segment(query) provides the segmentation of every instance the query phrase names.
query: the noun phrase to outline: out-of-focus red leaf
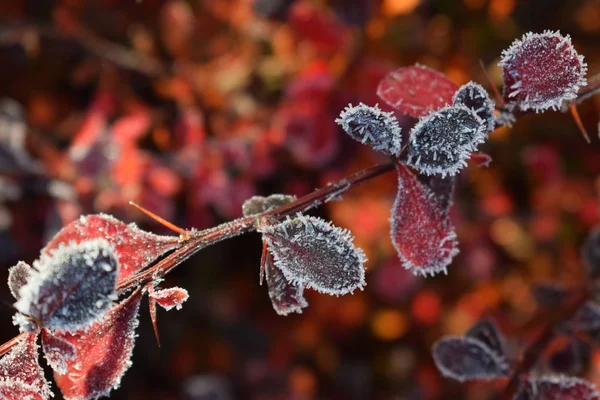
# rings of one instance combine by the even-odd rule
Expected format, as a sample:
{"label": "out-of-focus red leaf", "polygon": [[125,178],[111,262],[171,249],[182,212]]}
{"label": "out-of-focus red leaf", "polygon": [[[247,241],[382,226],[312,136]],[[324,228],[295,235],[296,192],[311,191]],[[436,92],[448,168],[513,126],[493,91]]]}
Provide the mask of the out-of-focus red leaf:
{"label": "out-of-focus red leaf", "polygon": [[119,385],[122,377],[131,364],[130,360],[133,349],[135,336],[134,331],[138,324],[138,316],[139,306],[142,296],[142,289],[137,289],[130,297],[108,312],[104,320],[93,325],[90,329],[73,334],[65,333],[57,333],[56,336],[65,340],[74,345],[77,350],[77,357],[73,360],[67,362],[67,370],[65,374],[54,373],[55,380],[63,395],[68,400],[91,399],[107,395],[111,390]]}
{"label": "out-of-focus red leaf", "polygon": [[392,210],[391,225],[391,236],[392,242],[404,267],[416,274],[424,275],[445,272],[453,257],[458,253],[456,235],[448,215],[447,210],[430,190],[425,186],[401,163],[397,163],[398,183],[398,193]]}
{"label": "out-of-focus red leaf", "polygon": [[83,241],[102,237],[115,246],[115,252],[120,266],[118,278],[118,282],[122,282],[144,268],[157,258],[166,252],[179,246],[179,238],[171,236],[160,236],[141,230],[134,224],[126,224],[109,215],[101,214],[96,214],[81,217],[58,232],[42,251],[42,254],[51,255],[61,244],[65,245],[71,242],[79,243]]}
{"label": "out-of-focus red leaf", "polygon": [[69,151],[70,156],[73,160],[78,161],[83,159],[98,140],[100,136],[106,128],[107,120],[114,107],[115,100],[112,93],[105,91],[100,91],[96,96],[86,115],[84,120],[79,130],[74,135]]}
{"label": "out-of-focus red leaf", "polygon": [[479,152],[473,152],[475,153],[471,153],[470,158],[471,161],[475,162],[478,167],[488,167],[492,161],[492,157],[485,153]]}
{"label": "out-of-focus red leaf", "polygon": [[320,9],[309,2],[303,1],[297,1],[289,10],[288,22],[292,28],[300,37],[313,43],[323,49],[330,52],[339,50],[343,47],[347,30],[345,26],[331,14],[324,9]]}
{"label": "out-of-focus red leaf", "polygon": [[418,64],[408,67],[400,68],[388,74],[380,83],[377,89],[377,95],[389,105],[402,112],[416,118],[424,116],[435,110],[441,108],[447,104],[452,104],[453,95],[459,87],[449,80],[446,76],[439,72],[424,66]]}
{"label": "out-of-focus red leaf", "polygon": [[136,140],[140,138],[143,134],[147,132],[150,127],[151,121],[151,115],[148,109],[140,107],[130,115],[123,116],[112,125],[110,129],[111,131],[111,135],[120,147],[127,147],[134,146]]}

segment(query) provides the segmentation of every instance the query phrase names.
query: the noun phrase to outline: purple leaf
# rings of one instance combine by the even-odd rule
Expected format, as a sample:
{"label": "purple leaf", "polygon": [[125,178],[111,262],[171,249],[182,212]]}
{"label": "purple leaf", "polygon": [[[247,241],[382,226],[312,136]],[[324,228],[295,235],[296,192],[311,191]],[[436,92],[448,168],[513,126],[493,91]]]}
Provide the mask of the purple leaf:
{"label": "purple leaf", "polygon": [[472,81],[461,86],[456,92],[453,97],[453,105],[463,105],[472,110],[480,117],[484,125],[484,130],[486,133],[494,130],[494,113],[495,103],[490,99],[486,90],[480,85]]}
{"label": "purple leaf", "polygon": [[349,105],[340,115],[340,117],[334,121],[341,126],[345,132],[355,140],[367,145],[376,150],[391,155],[397,155],[401,149],[401,129],[397,121],[392,112],[384,112],[377,106],[371,107],[361,103],[357,106]]}
{"label": "purple leaf", "polygon": [[95,321],[110,308],[116,297],[115,293],[119,266],[114,254],[113,246],[103,239],[96,239],[60,247],[50,255],[44,255],[33,264],[34,269],[26,285],[20,288],[19,293],[20,298],[15,304],[17,310],[40,321],[43,327],[55,330],[68,330],[73,331],[87,326]]}
{"label": "purple leaf", "polygon": [[505,357],[503,346],[503,339],[496,326],[490,319],[482,319],[467,332],[465,336],[476,339],[483,343],[499,357]]}
{"label": "purple leaf", "polygon": [[19,300],[20,298],[19,291],[27,282],[31,274],[31,266],[20,260],[17,264],[9,269],[8,285],[11,293],[15,299]]}
{"label": "purple leaf", "polygon": [[285,316],[293,312],[301,313],[303,308],[309,306],[303,295],[304,287],[299,284],[293,284],[288,281],[282,271],[275,266],[272,255],[268,253],[265,260],[265,272],[269,295],[273,307],[277,314]]}
{"label": "purple leaf", "polygon": [[434,112],[425,117],[421,118],[411,131],[407,156],[407,164],[427,175],[455,175],[461,169],[467,165],[466,160],[470,158],[470,153],[476,150],[478,144],[482,143],[486,138],[483,121],[474,111],[462,105],[449,106]]}
{"label": "purple leaf", "polygon": [[295,218],[262,228],[263,238],[268,243],[268,251],[273,255],[275,266],[281,270],[288,282],[325,293],[335,295],[343,295],[366,285],[364,277],[365,273],[363,264],[366,260],[364,253],[353,245],[353,238],[349,232],[334,226],[330,223],[315,217],[298,214]]}
{"label": "purple leaf", "polygon": [[504,97],[508,107],[512,109],[517,106],[523,111],[532,110],[539,112],[550,108],[557,109],[566,101],[575,99],[580,87],[586,85],[585,75],[587,71],[587,67],[582,56],[577,53],[572,44],[569,36],[564,37],[558,32],[545,31],[541,34],[527,33],[519,40],[514,41],[510,47],[502,53],[502,58],[498,65],[502,67],[504,82]]}
{"label": "purple leaf", "polygon": [[397,163],[398,183],[398,193],[392,211],[390,222],[391,226],[391,240],[404,267],[416,275],[434,275],[440,272],[447,272],[447,267],[458,252],[455,232],[448,215],[448,201],[435,195],[424,185],[401,163]]}
{"label": "purple leaf", "polygon": [[599,400],[600,396],[591,383],[579,378],[564,376],[544,376],[540,378],[533,378],[521,384],[517,392],[512,400]]}
{"label": "purple leaf", "polygon": [[432,352],[435,363],[439,371],[445,376],[462,382],[470,380],[489,380],[503,377],[508,375],[509,369],[503,357],[498,356],[495,352],[490,349],[481,341],[468,337],[458,337],[446,336],[436,342],[432,348]]}

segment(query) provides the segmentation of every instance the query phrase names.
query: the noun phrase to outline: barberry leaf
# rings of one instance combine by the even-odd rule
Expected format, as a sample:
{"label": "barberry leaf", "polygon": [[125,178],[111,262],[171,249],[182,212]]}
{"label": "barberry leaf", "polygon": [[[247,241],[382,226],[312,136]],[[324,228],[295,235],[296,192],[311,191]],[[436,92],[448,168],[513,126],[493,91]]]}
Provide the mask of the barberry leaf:
{"label": "barberry leaf", "polygon": [[299,285],[332,295],[342,295],[350,292],[365,285],[365,273],[363,264],[366,260],[364,253],[353,245],[353,238],[349,231],[334,226],[330,223],[315,217],[298,214],[295,218],[271,225],[262,228],[263,238],[267,242],[269,252],[273,255],[275,266],[281,270],[289,283]]}
{"label": "barberry leaf", "polygon": [[42,347],[45,358],[51,368],[58,373],[63,374],[67,372],[67,362],[74,360],[77,356],[77,350],[73,344],[61,338],[56,336],[48,329],[43,329],[41,338],[42,342]]}
{"label": "barberry leaf", "polygon": [[377,95],[389,105],[398,110],[413,117],[418,118],[426,115],[433,111],[452,103],[452,98],[458,87],[458,86],[449,80],[446,76],[439,72],[422,65],[417,64],[409,67],[400,68],[388,74],[385,78],[381,80],[377,89]]}
{"label": "barberry leaf", "polygon": [[453,105],[463,105],[472,110],[480,117],[484,125],[484,129],[485,133],[493,131],[495,126],[494,121],[494,113],[495,103],[491,100],[487,91],[480,85],[472,81],[461,86],[456,92],[453,97]]}
{"label": "barberry leaf", "polygon": [[503,340],[495,324],[490,319],[483,319],[476,323],[464,336],[476,339],[483,343],[499,357],[504,357]]}
{"label": "barberry leaf", "polygon": [[31,272],[31,266],[20,260],[16,265],[10,268],[9,271],[8,284],[10,291],[14,298],[18,300],[20,298],[19,291],[27,282],[30,276]]}
{"label": "barberry leaf", "polygon": [[259,214],[284,205],[291,203],[297,199],[294,195],[273,194],[267,197],[259,196],[254,196],[248,199],[243,203],[242,208],[243,215],[246,217],[247,216]]}
{"label": "barberry leaf", "polygon": [[445,376],[462,382],[470,380],[489,380],[507,376],[510,371],[503,357],[499,356],[482,342],[476,339],[468,337],[463,337],[445,336],[434,344],[432,350],[434,361],[439,371]]}
{"label": "barberry leaf", "polygon": [[455,175],[459,170],[467,165],[466,160],[470,157],[470,153],[476,150],[478,144],[482,143],[486,138],[483,121],[473,110],[461,105],[445,107],[421,119],[412,129],[407,154],[407,163],[426,175]]}
{"label": "barberry leaf", "polygon": [[600,226],[597,226],[592,230],[584,243],[582,247],[582,257],[584,265],[586,268],[588,275],[591,279],[595,279],[600,277]]}
{"label": "barberry leaf", "polygon": [[475,162],[478,167],[487,167],[491,164],[492,160],[491,156],[485,153],[479,152],[474,152],[476,153],[471,153],[470,158],[471,161]]}
{"label": "barberry leaf", "polygon": [[19,299],[15,304],[15,308],[22,313],[35,318],[45,327],[55,330],[78,330],[94,322],[111,307],[112,301],[116,299],[116,286],[119,267],[112,246],[105,239],[94,239],[75,244],[59,247],[50,255],[43,255],[34,263],[28,283],[19,289]]}
{"label": "barberry leaf", "polygon": [[504,96],[506,104],[509,108],[519,107],[522,111],[533,110],[539,112],[550,108],[559,109],[563,102],[575,99],[580,87],[586,85],[586,77],[587,67],[582,56],[577,53],[572,44],[569,36],[563,36],[558,32],[546,31],[540,34],[528,33],[523,36],[521,40],[515,40],[508,49],[503,51],[499,65],[502,69],[504,81]]}
{"label": "barberry leaf", "polygon": [[447,273],[447,267],[458,252],[456,236],[447,212],[448,208],[401,163],[397,163],[398,183],[398,190],[396,199],[393,207],[390,221],[391,225],[391,240],[404,267],[417,275],[434,275],[439,272]]}
{"label": "barberry leaf", "polygon": [[453,197],[456,180],[456,176],[450,176],[442,177],[438,175],[418,175],[417,178],[421,184],[429,190],[431,194],[431,198],[434,199],[442,210],[448,211],[453,203]]}
{"label": "barberry leaf", "polygon": [[384,112],[376,104],[373,108],[362,103],[357,106],[352,106],[351,104],[342,111],[339,118],[334,121],[341,126],[345,132],[355,140],[367,145],[378,151],[391,155],[397,155],[401,149],[401,129],[396,119],[392,112]]}
{"label": "barberry leaf", "polygon": [[143,291],[139,288],[115,307],[107,312],[104,319],[94,324],[87,330],[73,333],[56,333],[56,336],[72,344],[77,350],[77,357],[73,360],[68,360],[66,373],[62,374],[55,371],[54,376],[57,384],[66,400],[83,400],[94,399],[108,395],[111,389],[115,389],[119,386],[122,377],[131,364],[130,360],[134,346],[135,330],[138,325],[138,315],[139,307]]}
{"label": "barberry leaf", "polygon": [[571,400],[575,399],[580,400],[596,400],[600,399],[600,395],[591,383],[578,378],[559,375],[557,376],[543,376],[539,378],[532,378],[522,383],[519,387],[512,400]]}
{"label": "barberry leaf", "polygon": [[155,290],[148,294],[161,306],[167,311],[175,308],[179,311],[182,307],[182,305],[189,297],[187,290],[177,287],[168,288]]}
{"label": "barberry leaf", "polygon": [[277,314],[285,316],[293,312],[301,313],[303,308],[309,306],[303,295],[304,287],[300,284],[293,284],[288,281],[282,271],[276,267],[273,258],[272,254],[267,254],[265,261],[265,272],[269,295],[273,307]]}
{"label": "barberry leaf", "polygon": [[61,229],[43,249],[41,254],[50,255],[62,245],[66,245],[72,242],[78,243],[89,239],[102,238],[113,244],[117,260],[120,266],[118,278],[119,283],[124,281],[143,269],[166,252],[179,247],[179,237],[173,236],[162,236],[149,233],[140,229],[134,224],[126,224],[109,215],[103,214],[92,214],[94,215],[83,216]]}
{"label": "barberry leaf", "polygon": [[22,339],[7,353],[0,360],[0,399],[22,399],[43,400],[48,399],[53,395],[50,389],[49,384],[45,378],[43,371],[38,362],[38,355],[37,334],[26,333]]}

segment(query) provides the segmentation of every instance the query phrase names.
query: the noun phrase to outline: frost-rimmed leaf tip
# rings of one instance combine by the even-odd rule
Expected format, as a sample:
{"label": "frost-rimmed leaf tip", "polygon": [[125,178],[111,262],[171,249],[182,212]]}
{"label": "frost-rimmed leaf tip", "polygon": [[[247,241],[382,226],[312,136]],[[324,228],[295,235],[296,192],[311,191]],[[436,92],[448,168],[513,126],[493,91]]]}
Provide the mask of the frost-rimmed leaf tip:
{"label": "frost-rimmed leaf tip", "polygon": [[397,155],[401,149],[401,129],[393,112],[385,112],[380,109],[377,104],[373,107],[361,103],[357,106],[348,105],[340,114],[340,117],[334,121],[342,127],[345,132],[355,140],[368,145],[375,150],[391,155]]}
{"label": "frost-rimmed leaf tip", "polygon": [[488,93],[480,84],[470,81],[459,88],[453,96],[453,105],[463,105],[473,110],[482,120],[484,124],[485,133],[490,132],[494,129],[494,112],[495,104],[493,100],[491,100]]}
{"label": "frost-rimmed leaf tip", "polygon": [[276,268],[280,269],[288,282],[329,294],[334,295],[343,295],[352,292],[356,289],[361,289],[366,285],[364,263],[367,259],[362,250],[353,245],[353,238],[349,231],[337,227],[326,221],[316,217],[299,215],[294,218],[289,218],[285,221],[262,228],[263,238],[267,241],[268,251],[272,254]]}
{"label": "frost-rimmed leaf tip", "polygon": [[579,55],[573,46],[569,35],[563,36],[558,32],[546,31],[540,34],[528,32],[519,40],[515,40],[508,49],[504,50],[499,65],[503,69],[504,87],[504,96],[507,107],[511,109],[517,106],[523,111],[532,110],[538,112],[550,109],[560,109],[563,102],[575,99],[580,88],[587,84],[585,76],[587,69],[583,56]]}

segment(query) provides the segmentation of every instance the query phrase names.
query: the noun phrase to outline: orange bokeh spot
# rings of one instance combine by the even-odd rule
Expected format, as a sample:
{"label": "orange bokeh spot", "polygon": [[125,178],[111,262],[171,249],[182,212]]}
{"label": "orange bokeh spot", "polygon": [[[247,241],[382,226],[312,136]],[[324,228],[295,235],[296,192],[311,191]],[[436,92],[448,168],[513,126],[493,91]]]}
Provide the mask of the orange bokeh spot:
{"label": "orange bokeh spot", "polygon": [[406,332],[408,325],[406,318],[402,313],[396,310],[384,310],[378,312],[373,319],[371,326],[374,336],[381,340],[388,341],[396,340]]}
{"label": "orange bokeh spot", "polygon": [[388,16],[393,16],[407,14],[411,12],[419,5],[420,1],[418,0],[384,0],[382,9],[384,14]]}
{"label": "orange bokeh spot", "polygon": [[411,309],[414,319],[422,324],[429,325],[433,324],[439,320],[441,309],[441,302],[439,296],[434,292],[430,290],[425,290],[416,295],[413,301]]}

